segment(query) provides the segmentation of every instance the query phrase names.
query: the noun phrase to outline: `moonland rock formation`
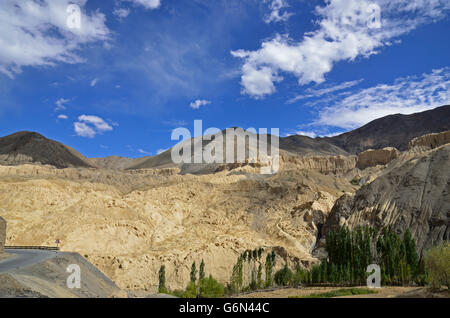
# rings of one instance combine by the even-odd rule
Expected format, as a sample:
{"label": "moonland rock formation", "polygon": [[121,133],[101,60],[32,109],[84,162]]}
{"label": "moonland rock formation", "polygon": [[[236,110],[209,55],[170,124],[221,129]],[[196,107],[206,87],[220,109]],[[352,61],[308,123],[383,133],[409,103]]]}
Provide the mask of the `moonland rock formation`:
{"label": "moonland rock formation", "polygon": [[[320,247],[328,231],[340,225],[352,227],[369,223],[378,227],[392,225],[398,233],[410,228],[420,250],[449,239],[448,224],[449,210],[449,145],[440,145],[447,137],[424,137],[413,142],[410,150],[399,154],[395,150],[367,152],[361,156],[348,155],[372,148],[395,146],[403,150],[410,140],[399,140],[407,136],[418,137],[413,127],[417,126],[419,131],[431,129],[428,124],[417,123],[413,125],[410,118],[421,120],[426,117],[434,123],[434,129],[440,129],[448,123],[447,106],[421,115],[397,116],[368,125],[375,130],[371,138],[367,127],[358,132],[347,134],[342,147],[329,143],[329,139],[290,138],[280,151],[280,171],[274,175],[260,175],[261,163],[178,165],[172,163],[169,150],[157,156],[130,160],[117,157],[89,161],[69,148],[29,133],[8,136],[0,140],[0,152],[7,163],[0,167],[0,213],[8,222],[7,245],[50,245],[59,237],[63,250],[80,253],[124,289],[157,291],[159,266],[166,265],[166,282],[169,289],[185,288],[189,280],[190,267],[194,261],[198,264],[204,259],[207,273],[224,283],[228,282],[237,257],[244,251],[262,247],[265,254],[274,250],[277,255],[277,269],[282,267],[286,260],[292,269],[297,265],[307,267],[319,261],[313,253],[315,247]],[[384,126],[397,118],[406,125],[404,132],[395,130],[395,136],[388,136],[390,129]],[[245,265],[246,284],[251,276],[251,265]],[[220,141],[202,142],[202,148]],[[357,167],[358,162],[367,166],[363,171]],[[396,141],[394,145],[384,144],[392,140]],[[39,145],[50,151],[40,151]],[[394,154],[398,157],[387,162]],[[318,142],[320,150],[314,150]],[[28,153],[22,162],[23,153]]]}
{"label": "moonland rock formation", "polygon": [[292,267],[296,265],[307,266],[318,261],[309,254],[315,244],[319,231],[336,199],[346,192],[352,192],[357,188],[349,182],[354,176],[353,170],[356,158],[325,159],[304,161],[287,160],[275,176],[258,175],[258,169],[246,166],[207,175],[179,175],[176,170],[155,170],[121,171],[85,169],[59,169],[29,165],[13,167],[0,167],[0,210],[9,224],[8,243],[12,245],[52,245],[56,237],[60,239],[62,250],[79,252],[117,283],[121,288],[156,291],[160,266],[165,263],[167,285],[170,289],[185,288],[189,278],[190,267],[195,260],[198,264],[204,259],[207,271],[224,283],[228,282],[237,257],[246,250],[263,247],[267,253],[275,249],[278,256],[277,267],[284,266],[284,257]]}
{"label": "moonland rock formation", "polygon": [[433,149],[446,144],[450,142],[450,131],[448,131],[441,133],[429,134],[419,137],[412,139],[407,147],[410,149],[416,148]]}
{"label": "moonland rock formation", "polygon": [[[405,153],[395,160],[372,182],[364,186],[355,193],[342,196],[335,204],[323,228],[322,235],[326,235],[328,231],[343,225],[354,228],[360,225],[371,225],[380,229],[389,225],[399,234],[409,229],[416,240],[419,253],[434,245],[450,240],[450,194],[450,144],[446,144],[435,149],[422,151],[417,153],[415,148]],[[440,140],[444,137],[434,136],[433,140]],[[423,140],[430,140],[428,136]]]}
{"label": "moonland rock formation", "polygon": [[385,148],[376,150],[370,149],[363,152],[358,156],[357,167],[362,170],[369,167],[373,167],[379,165],[385,165],[392,161],[400,155],[400,152],[396,148],[390,147]]}
{"label": "moonland rock formation", "polygon": [[4,248],[6,240],[6,222],[1,216],[0,219],[0,254],[4,252]]}

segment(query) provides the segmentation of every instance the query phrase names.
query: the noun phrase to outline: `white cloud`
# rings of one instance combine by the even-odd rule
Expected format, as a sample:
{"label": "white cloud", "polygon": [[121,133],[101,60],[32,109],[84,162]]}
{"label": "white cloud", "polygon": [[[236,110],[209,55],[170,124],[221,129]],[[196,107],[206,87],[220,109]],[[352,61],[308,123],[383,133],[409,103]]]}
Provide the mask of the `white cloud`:
{"label": "white cloud", "polygon": [[81,28],[69,28],[68,21],[70,14],[67,10],[71,0],[62,0],[56,1],[46,0],[34,1],[12,0],[2,0],[0,7],[0,71],[13,78],[15,74],[20,73],[23,66],[52,66],[59,62],[70,63],[80,63],[84,60],[77,54],[84,44],[108,40],[109,31],[105,24],[105,16],[98,11],[88,14],[84,13],[83,9],[87,0],[76,1],[82,9],[81,16]]}
{"label": "white cloud", "polygon": [[147,9],[155,9],[159,8],[161,4],[161,0],[121,0],[123,1],[132,2],[138,5],[140,5]]}
{"label": "white cloud", "polygon": [[81,137],[94,138],[96,134],[96,132],[93,128],[89,126],[85,123],[79,122],[75,122],[74,125],[74,129],[76,134]]}
{"label": "white cloud", "polygon": [[324,7],[316,7],[315,12],[319,18],[317,22],[318,28],[315,32],[306,33],[301,41],[295,41],[288,36],[278,34],[273,38],[262,43],[261,48],[255,51],[238,50],[231,52],[233,56],[243,59],[241,83],[243,87],[242,93],[250,95],[255,98],[261,98],[277,91],[274,83],[282,81],[281,73],[291,74],[297,78],[299,85],[305,85],[312,82],[321,83],[325,81],[325,75],[333,69],[334,64],[340,61],[352,61],[359,57],[368,57],[377,53],[377,49],[392,44],[394,38],[406,33],[425,23],[429,23],[444,17],[450,8],[450,2],[446,0],[422,0],[418,1],[400,0],[393,2],[389,0],[327,0]]}
{"label": "white cloud", "polygon": [[322,127],[322,125],[340,127],[346,129],[351,129],[359,127],[368,123],[373,120],[392,114],[410,114],[427,110],[437,107],[450,104],[450,67],[434,70],[428,74],[423,74],[419,76],[413,76],[397,79],[392,85],[382,84],[368,88],[363,89],[343,97],[337,96],[333,99],[325,99],[317,101],[315,105],[323,108],[319,111],[318,119],[311,124]]}
{"label": "white cloud", "polygon": [[264,21],[268,24],[272,22],[277,22],[286,21],[294,14],[289,12],[285,11],[281,13],[282,10],[288,7],[289,7],[285,0],[264,0],[264,2],[270,2],[269,8],[271,11],[269,15],[265,16]]}
{"label": "white cloud", "polygon": [[68,116],[63,114],[60,115],[56,118],[64,120],[68,119]]}
{"label": "white cloud", "polygon": [[138,152],[145,155],[151,155],[151,153],[146,151],[142,149],[138,149]]}
{"label": "white cloud", "polygon": [[91,87],[95,87],[99,80],[100,79],[96,78],[92,80],[90,84]]}
{"label": "white cloud", "polygon": [[306,136],[312,138],[316,138],[317,136],[318,135],[314,132],[312,131],[297,131],[296,134],[299,135]]}
{"label": "white cloud", "polygon": [[62,98],[58,99],[55,103],[56,107],[57,106],[55,109],[55,111],[65,110],[66,109],[66,105],[64,105],[70,101],[70,100]]}
{"label": "white cloud", "polygon": [[113,12],[114,15],[120,20],[126,18],[130,13],[131,12],[130,9],[126,8],[116,8]]}
{"label": "white cloud", "polygon": [[197,109],[196,110],[200,108],[201,106],[205,106],[211,104],[211,101],[203,100],[197,100],[195,101],[190,103],[190,107],[193,109]]}
{"label": "white cloud", "polygon": [[108,131],[112,131],[114,129],[101,118],[97,116],[87,115],[82,115],[78,117],[78,122],[74,122],[74,128],[77,135],[83,137],[94,138],[98,134]]}
{"label": "white cloud", "polygon": [[362,79],[360,80],[359,80],[344,82],[340,84],[320,89],[307,89],[306,92],[307,94],[303,95],[299,95],[295,97],[288,100],[286,103],[291,104],[299,100],[310,98],[319,97],[328,94],[347,89],[355,86],[359,84],[364,80]]}

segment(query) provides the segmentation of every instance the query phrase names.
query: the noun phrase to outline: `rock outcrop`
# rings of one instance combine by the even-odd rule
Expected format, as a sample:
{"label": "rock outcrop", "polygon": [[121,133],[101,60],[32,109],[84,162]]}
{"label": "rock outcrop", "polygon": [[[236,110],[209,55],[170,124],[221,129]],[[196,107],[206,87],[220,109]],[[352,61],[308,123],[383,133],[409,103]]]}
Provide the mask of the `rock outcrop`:
{"label": "rock outcrop", "polygon": [[446,131],[446,132],[430,134],[415,138],[411,140],[408,146],[410,150],[418,147],[424,149],[434,149],[443,145],[450,143],[450,131]]}
{"label": "rock outcrop", "polygon": [[387,147],[387,148],[375,150],[371,149],[363,152],[358,156],[357,167],[362,170],[369,167],[373,167],[379,165],[385,165],[389,163],[398,157],[400,153],[396,148],[391,147]]}
{"label": "rock outcrop", "polygon": [[4,248],[6,240],[6,222],[1,216],[0,219],[0,254],[4,252]]}
{"label": "rock outcrop", "polygon": [[[323,159],[323,164],[318,164],[316,169],[301,169],[293,162],[284,165],[277,175],[263,176],[247,172],[248,167],[239,167],[231,171],[224,171],[207,175],[178,175],[175,170],[142,170],[122,171],[87,169],[58,169],[36,165],[0,167],[0,212],[9,221],[8,242],[12,245],[52,245],[56,237],[60,238],[62,251],[78,251],[124,289],[157,291],[160,265],[165,264],[167,288],[174,289],[185,288],[189,280],[190,267],[194,261],[198,264],[204,259],[207,275],[211,274],[222,283],[228,282],[234,265],[240,253],[262,247],[268,252],[284,249],[286,257],[291,269],[300,264],[306,266],[318,261],[309,254],[323,224],[335,201],[344,192],[351,192],[355,187],[348,182],[348,177],[321,173],[317,170],[335,171],[355,164],[356,159]],[[277,266],[282,267],[285,261],[281,255]]]}
{"label": "rock outcrop", "polygon": [[336,202],[323,228],[322,236],[327,234],[331,230],[343,225],[354,228],[360,225],[369,224],[380,229],[390,225],[398,233],[403,233],[406,229],[410,230],[417,243],[418,250],[422,251],[450,239],[449,219],[450,215],[450,144],[430,151],[422,152],[412,157],[405,156],[395,161],[374,181],[358,190],[354,195],[345,195]]}

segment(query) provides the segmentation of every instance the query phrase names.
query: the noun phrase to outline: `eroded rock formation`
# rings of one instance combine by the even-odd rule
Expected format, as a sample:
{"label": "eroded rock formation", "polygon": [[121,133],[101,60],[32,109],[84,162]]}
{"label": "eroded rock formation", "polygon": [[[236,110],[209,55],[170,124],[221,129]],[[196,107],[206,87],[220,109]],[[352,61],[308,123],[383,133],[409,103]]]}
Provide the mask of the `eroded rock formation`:
{"label": "eroded rock formation", "polygon": [[430,134],[415,138],[414,139],[410,141],[409,146],[408,144],[409,149],[412,149],[416,147],[428,149],[434,149],[445,144],[450,143],[450,131],[446,131],[446,132]]}
{"label": "eroded rock formation", "polygon": [[338,200],[330,213],[323,230],[324,236],[329,231],[343,225],[353,228],[357,226],[367,224],[380,228],[391,225],[397,233],[402,233],[409,228],[413,236],[417,241],[417,246],[420,251],[449,240],[450,236],[449,220],[450,216],[450,144],[433,150],[427,151],[411,157],[407,154],[394,162],[375,180],[362,188],[352,195],[345,195]]}
{"label": "eroded rock formation", "polygon": [[387,147],[387,148],[375,150],[371,149],[363,152],[358,156],[357,167],[360,169],[365,169],[369,167],[373,167],[379,165],[385,165],[387,164],[399,156],[400,152],[395,148],[391,147]]}

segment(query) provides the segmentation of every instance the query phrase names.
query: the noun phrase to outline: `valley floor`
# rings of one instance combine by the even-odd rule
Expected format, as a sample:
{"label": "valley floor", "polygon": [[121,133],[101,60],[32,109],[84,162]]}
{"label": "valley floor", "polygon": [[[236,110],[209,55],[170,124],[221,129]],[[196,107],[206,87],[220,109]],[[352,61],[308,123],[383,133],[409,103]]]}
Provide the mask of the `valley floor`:
{"label": "valley floor", "polygon": [[[442,297],[449,298],[450,296],[449,292],[431,293],[425,288],[421,287],[407,287],[387,286],[376,290],[376,294],[357,295],[338,297],[341,298],[384,298],[407,297],[421,298],[424,297]],[[301,297],[313,294],[323,293],[343,289],[342,287],[306,287],[304,288],[292,288],[269,291],[256,292],[248,294],[244,294],[237,297],[238,298],[278,298]]]}

